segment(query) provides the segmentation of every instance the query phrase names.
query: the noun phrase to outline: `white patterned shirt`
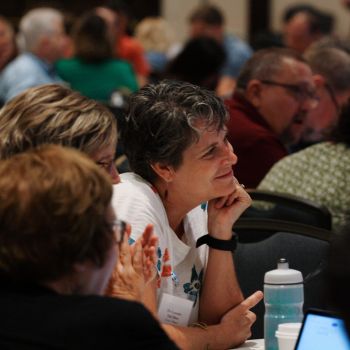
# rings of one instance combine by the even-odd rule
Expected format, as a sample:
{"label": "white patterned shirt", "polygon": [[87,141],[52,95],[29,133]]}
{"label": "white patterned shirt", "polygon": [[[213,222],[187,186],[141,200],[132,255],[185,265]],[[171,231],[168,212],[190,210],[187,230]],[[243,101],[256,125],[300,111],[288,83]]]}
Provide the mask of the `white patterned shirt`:
{"label": "white patterned shirt", "polygon": [[112,204],[118,218],[131,224],[132,230],[131,237],[133,242],[142,235],[147,224],[153,224],[155,233],[159,239],[157,270],[160,277],[158,288],[158,303],[162,293],[166,293],[186,299],[193,300],[194,302],[189,322],[190,324],[198,320],[199,293],[203,282],[208,255],[208,249],[206,245],[196,248],[196,240],[201,236],[207,234],[207,211],[199,206],[190,211],[184,219],[184,234],[180,240],[170,226],[166,212],[161,199],[155,188],[141,177],[133,173],[122,173],[121,178],[121,183],[114,185]]}

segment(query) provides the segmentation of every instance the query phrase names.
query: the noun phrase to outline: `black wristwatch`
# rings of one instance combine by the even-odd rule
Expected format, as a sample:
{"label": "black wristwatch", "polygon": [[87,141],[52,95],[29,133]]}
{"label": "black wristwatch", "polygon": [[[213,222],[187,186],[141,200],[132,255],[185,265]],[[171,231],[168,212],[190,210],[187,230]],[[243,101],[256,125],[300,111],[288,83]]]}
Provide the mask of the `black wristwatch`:
{"label": "black wristwatch", "polygon": [[216,249],[226,251],[231,251],[231,252],[235,251],[236,247],[237,247],[238,237],[236,234],[233,234],[231,239],[229,240],[223,240],[215,238],[208,234],[199,238],[196,243],[196,248],[204,244],[206,244],[210,247]]}

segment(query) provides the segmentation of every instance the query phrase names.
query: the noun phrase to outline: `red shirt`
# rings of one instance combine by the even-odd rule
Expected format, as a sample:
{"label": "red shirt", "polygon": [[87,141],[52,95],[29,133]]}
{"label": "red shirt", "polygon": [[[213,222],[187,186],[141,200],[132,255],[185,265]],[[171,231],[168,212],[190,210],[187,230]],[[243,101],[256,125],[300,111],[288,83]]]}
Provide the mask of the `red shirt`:
{"label": "red shirt", "polygon": [[139,42],[135,38],[125,35],[118,38],[116,45],[117,57],[123,59],[129,62],[132,66],[137,75],[148,76],[150,72],[150,68],[148,63],[145,57],[144,50]]}
{"label": "red shirt", "polygon": [[228,99],[225,103],[229,112],[230,118],[227,124],[228,130],[228,141],[232,144],[234,151],[238,158],[238,161],[234,168],[235,175],[239,182],[243,184],[248,188],[256,188],[273,164],[288,154],[286,148],[281,142],[278,137],[272,130],[269,125],[263,117],[241,94],[235,93],[232,98]]}

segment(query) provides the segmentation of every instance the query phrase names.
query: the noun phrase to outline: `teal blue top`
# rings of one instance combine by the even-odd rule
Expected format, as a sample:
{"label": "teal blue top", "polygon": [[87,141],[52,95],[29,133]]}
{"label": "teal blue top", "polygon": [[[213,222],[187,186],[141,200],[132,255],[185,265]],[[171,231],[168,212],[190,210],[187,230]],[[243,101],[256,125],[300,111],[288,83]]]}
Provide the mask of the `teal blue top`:
{"label": "teal blue top", "polygon": [[57,62],[56,67],[59,76],[65,81],[69,83],[71,88],[90,98],[106,103],[110,101],[111,94],[117,90],[128,90],[132,93],[138,89],[136,78],[131,66],[125,61],[114,59],[109,59],[99,63],[87,63],[77,58],[72,58],[70,59],[63,59]]}

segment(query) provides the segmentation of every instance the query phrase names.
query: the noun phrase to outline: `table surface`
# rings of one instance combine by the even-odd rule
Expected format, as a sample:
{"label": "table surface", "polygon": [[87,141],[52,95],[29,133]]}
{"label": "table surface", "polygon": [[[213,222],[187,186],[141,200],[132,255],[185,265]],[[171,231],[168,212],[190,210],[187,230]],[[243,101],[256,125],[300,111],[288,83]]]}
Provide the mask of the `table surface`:
{"label": "table surface", "polygon": [[264,339],[250,339],[252,340],[248,340],[241,346],[237,348],[234,348],[234,350],[264,350],[265,348],[264,343]]}

